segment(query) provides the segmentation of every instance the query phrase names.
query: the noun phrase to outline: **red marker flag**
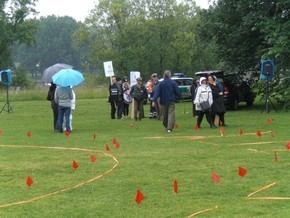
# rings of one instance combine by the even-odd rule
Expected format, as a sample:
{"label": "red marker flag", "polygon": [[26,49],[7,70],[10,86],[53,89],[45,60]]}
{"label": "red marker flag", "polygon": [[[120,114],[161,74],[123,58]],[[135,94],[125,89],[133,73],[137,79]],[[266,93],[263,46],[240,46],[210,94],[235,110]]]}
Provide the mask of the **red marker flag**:
{"label": "red marker flag", "polygon": [[262,136],[262,134],[260,130],[257,131],[257,136],[260,137]]}
{"label": "red marker flag", "polygon": [[277,163],[278,161],[278,159],[276,151],[274,153],[274,159]]}
{"label": "red marker flag", "polygon": [[116,144],[115,144],[117,149],[119,149],[121,145],[120,144],[117,140]]}
{"label": "red marker flag", "polygon": [[175,123],[175,124],[174,128],[177,129],[179,128],[179,125]]}
{"label": "red marker flag", "polygon": [[72,166],[75,170],[78,168],[78,165],[74,160]]}
{"label": "red marker flag", "polygon": [[116,144],[117,141],[115,137],[113,139],[113,144]]}
{"label": "red marker flag", "polygon": [[198,124],[196,124],[194,129],[197,131],[199,129]]}
{"label": "red marker flag", "polygon": [[287,150],[290,150],[290,143],[289,141],[286,145]]}
{"label": "red marker flag", "polygon": [[213,181],[217,183],[221,182],[220,181],[220,177],[215,173],[213,173],[212,176]]}
{"label": "red marker flag", "polygon": [[110,152],[111,151],[109,146],[106,144],[106,150]]}
{"label": "red marker flag", "polygon": [[0,130],[0,134],[1,136],[3,132],[1,131],[3,130]]}
{"label": "red marker flag", "polygon": [[178,193],[178,184],[176,180],[174,180],[174,192],[177,193]]}
{"label": "red marker flag", "polygon": [[246,174],[247,173],[247,169],[240,167],[239,168],[239,176],[244,177]]}
{"label": "red marker flag", "polygon": [[96,162],[96,157],[93,155],[91,155],[91,162]]}
{"label": "red marker flag", "polygon": [[243,134],[243,130],[241,128],[239,134],[242,135]]}
{"label": "red marker flag", "polygon": [[269,117],[267,120],[268,125],[269,123],[270,125],[272,121]]}
{"label": "red marker flag", "polygon": [[94,141],[96,138],[96,134],[94,134],[93,137]]}
{"label": "red marker flag", "polygon": [[135,200],[137,204],[140,204],[143,199],[144,201],[144,196],[140,190],[138,188],[136,195]]}
{"label": "red marker flag", "polygon": [[225,130],[223,126],[220,127],[220,132],[223,133],[225,132]]}
{"label": "red marker flag", "polygon": [[27,136],[29,139],[32,135],[30,131],[27,132]]}
{"label": "red marker flag", "polygon": [[26,184],[28,187],[32,187],[31,186],[33,183],[33,181],[31,177],[29,175],[26,180]]}
{"label": "red marker flag", "polygon": [[223,126],[223,122],[221,121],[219,121],[219,125],[222,126]]}
{"label": "red marker flag", "polygon": [[275,136],[273,131],[271,131],[271,136],[274,137]]}
{"label": "red marker flag", "polygon": [[214,122],[217,126],[219,124],[219,120],[217,119],[215,119]]}
{"label": "red marker flag", "polygon": [[69,131],[65,131],[65,135],[68,136],[70,136],[70,132]]}

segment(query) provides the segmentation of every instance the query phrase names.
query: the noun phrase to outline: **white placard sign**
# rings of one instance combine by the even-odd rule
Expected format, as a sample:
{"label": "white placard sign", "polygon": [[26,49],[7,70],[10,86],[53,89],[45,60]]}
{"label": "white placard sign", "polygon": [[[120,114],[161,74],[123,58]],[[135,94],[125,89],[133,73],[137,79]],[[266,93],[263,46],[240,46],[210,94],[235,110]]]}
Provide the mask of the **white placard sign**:
{"label": "white placard sign", "polygon": [[136,80],[139,76],[140,78],[140,72],[136,71],[131,71],[130,74],[130,85],[132,86],[136,84],[137,82],[137,80]]}
{"label": "white placard sign", "polygon": [[104,65],[104,69],[106,77],[110,77],[114,76],[114,73],[112,61],[108,61],[103,63]]}

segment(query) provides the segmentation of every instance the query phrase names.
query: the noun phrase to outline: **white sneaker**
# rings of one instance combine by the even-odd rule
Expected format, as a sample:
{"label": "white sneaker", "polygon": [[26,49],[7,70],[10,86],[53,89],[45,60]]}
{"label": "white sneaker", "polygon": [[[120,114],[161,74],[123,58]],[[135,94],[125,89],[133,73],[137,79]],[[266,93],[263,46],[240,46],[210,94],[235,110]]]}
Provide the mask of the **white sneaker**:
{"label": "white sneaker", "polygon": [[171,130],[167,130],[167,133],[171,133],[173,131]]}

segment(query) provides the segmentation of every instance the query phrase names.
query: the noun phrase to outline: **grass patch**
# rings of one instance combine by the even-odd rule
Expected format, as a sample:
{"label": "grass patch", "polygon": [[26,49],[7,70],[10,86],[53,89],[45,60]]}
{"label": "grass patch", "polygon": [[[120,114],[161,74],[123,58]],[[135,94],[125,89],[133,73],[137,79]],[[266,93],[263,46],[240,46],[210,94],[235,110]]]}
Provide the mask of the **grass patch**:
{"label": "grass patch", "polygon": [[[69,137],[53,132],[52,123],[52,112],[49,101],[12,101],[13,113],[2,112],[0,116],[1,144],[6,146],[0,147],[1,155],[0,159],[1,175],[0,185],[1,205],[28,199],[73,186],[103,173],[114,165],[114,160],[97,151],[106,152],[106,144],[111,148],[110,154],[118,159],[119,165],[109,174],[84,186],[32,202],[15,206],[0,208],[0,216],[5,217],[186,217],[198,211],[218,206],[218,208],[204,214],[210,217],[290,217],[289,200],[247,200],[245,196],[275,181],[276,185],[255,195],[259,197],[273,196],[290,197],[289,184],[289,153],[285,147],[286,142],[290,141],[289,114],[285,112],[261,113],[261,105],[250,109],[242,105],[239,111],[228,111],[225,117],[227,126],[223,137],[218,129],[210,129],[205,120],[198,131],[193,130],[196,122],[191,113],[191,102],[176,104],[176,118],[179,128],[174,130],[172,134],[167,134],[160,121],[145,118],[140,123],[129,120],[110,120],[110,107],[105,98],[99,99],[78,99],[73,121],[74,130]],[[30,146],[76,148],[88,149],[93,151],[64,150],[28,148]],[[141,190],[146,198],[139,206],[134,201],[137,188]],[[238,176],[238,166],[248,169],[248,173],[243,178]],[[28,188],[25,183],[27,176],[32,176],[34,180],[32,187]],[[219,184],[214,183],[211,177],[213,172],[219,175],[221,180]],[[173,188],[173,180],[178,180],[179,193],[175,195]],[[121,143],[120,149],[116,149],[113,143],[113,136]],[[73,170],[72,164],[73,159],[79,164],[79,170]],[[97,159],[96,163],[90,163],[90,154],[96,155]],[[149,105],[145,105],[145,112],[148,117]],[[262,138],[255,135],[259,129],[262,133]],[[276,151],[278,162],[274,161],[274,151]],[[28,147],[11,147],[7,145],[26,146]],[[27,137],[27,131],[31,131],[31,137]],[[239,135],[241,128],[245,134]],[[269,117],[272,122],[267,124]],[[96,140],[92,137],[96,133]],[[270,135],[272,130],[275,136]]]}

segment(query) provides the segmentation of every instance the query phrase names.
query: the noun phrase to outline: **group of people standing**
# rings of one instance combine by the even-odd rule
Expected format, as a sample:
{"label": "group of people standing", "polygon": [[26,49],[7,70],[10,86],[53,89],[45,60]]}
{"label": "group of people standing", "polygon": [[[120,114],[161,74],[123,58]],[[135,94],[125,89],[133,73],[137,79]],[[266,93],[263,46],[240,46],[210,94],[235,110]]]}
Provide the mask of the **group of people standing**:
{"label": "group of people standing", "polygon": [[132,103],[128,99],[132,98],[134,111],[134,121],[140,121],[144,116],[144,106],[143,108],[144,98],[147,102],[148,94],[150,94],[150,118],[155,118],[163,120],[163,124],[167,132],[169,133],[173,131],[175,123],[175,103],[177,100],[181,100],[181,94],[177,85],[171,78],[171,73],[168,69],[164,73],[164,80],[160,82],[159,81],[156,73],[152,74],[147,89],[143,84],[142,78],[138,77],[136,80],[137,83],[130,88],[128,83],[124,78],[124,82],[119,78],[113,77],[111,81],[111,85],[109,87],[109,101],[111,105],[111,119],[116,119],[115,115],[117,110],[118,119],[122,119],[122,111],[126,117],[128,115],[128,106],[126,106],[126,100],[128,104]]}
{"label": "group of people standing", "polygon": [[[219,83],[214,76],[210,75],[207,78],[202,76],[199,80],[200,85],[198,86],[196,81],[193,82],[193,86],[191,87],[191,91],[193,99],[193,115],[197,117],[197,124],[198,128],[200,128],[204,115],[206,116],[206,119],[209,124],[211,128],[216,128],[215,124],[215,120],[216,114],[219,118],[218,123],[219,126],[225,126],[224,114],[226,112],[223,100],[223,88],[220,82]],[[208,107],[204,106],[208,104]]]}

